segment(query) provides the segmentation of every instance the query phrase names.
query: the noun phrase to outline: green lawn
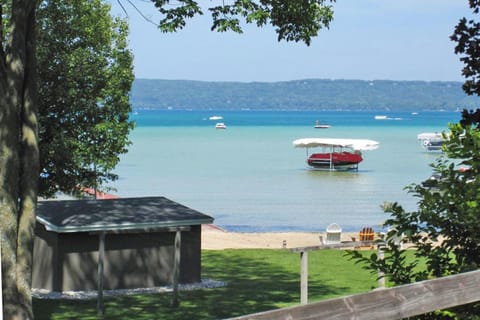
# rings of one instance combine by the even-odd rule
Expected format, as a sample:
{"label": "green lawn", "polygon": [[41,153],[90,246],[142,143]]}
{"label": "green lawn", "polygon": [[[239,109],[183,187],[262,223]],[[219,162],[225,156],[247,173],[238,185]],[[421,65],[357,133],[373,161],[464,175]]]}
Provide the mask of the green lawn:
{"label": "green lawn", "polygon": [[[219,251],[202,251],[203,277],[228,282],[227,287],[180,292],[180,306],[176,308],[171,307],[171,293],[138,295],[121,297],[109,297],[105,299],[106,319],[219,319],[231,317],[298,304],[300,299],[300,256],[286,250],[219,250]],[[342,250],[323,250],[309,253],[309,302],[368,291],[376,286],[375,276],[347,259]],[[96,300],[80,301],[40,300],[34,299],[34,311],[36,319],[96,319]]]}

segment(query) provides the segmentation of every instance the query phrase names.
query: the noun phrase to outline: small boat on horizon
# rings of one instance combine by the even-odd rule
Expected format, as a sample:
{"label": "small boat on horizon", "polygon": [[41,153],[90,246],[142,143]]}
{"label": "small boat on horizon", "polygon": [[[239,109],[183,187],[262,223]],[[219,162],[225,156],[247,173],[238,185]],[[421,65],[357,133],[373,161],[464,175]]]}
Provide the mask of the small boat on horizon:
{"label": "small boat on horizon", "polygon": [[221,116],[213,115],[215,116],[211,116],[210,115],[209,120],[221,120],[224,118]]}
{"label": "small boat on horizon", "polygon": [[216,123],[215,128],[218,129],[225,129],[228,127],[223,123]]}
{"label": "small boat on horizon", "polygon": [[389,118],[385,115],[375,115],[374,119],[377,120],[386,120]]}
{"label": "small boat on horizon", "polygon": [[327,129],[331,127],[332,126],[328,124],[324,124],[320,123],[317,119],[314,126],[314,128],[319,129]]}

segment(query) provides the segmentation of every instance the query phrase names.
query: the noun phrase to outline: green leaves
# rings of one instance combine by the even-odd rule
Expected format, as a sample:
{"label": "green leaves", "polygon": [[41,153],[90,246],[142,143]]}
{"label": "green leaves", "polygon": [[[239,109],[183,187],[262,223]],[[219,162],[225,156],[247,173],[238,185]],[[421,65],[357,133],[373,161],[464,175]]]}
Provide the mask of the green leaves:
{"label": "green leaves", "polygon": [[37,52],[39,80],[40,151],[42,172],[40,182],[40,194],[49,197],[60,191],[71,193],[78,192],[80,187],[100,187],[107,182],[118,178],[111,172],[119,161],[119,155],[126,152],[129,143],[128,135],[134,124],[127,119],[131,109],[128,96],[133,79],[133,58],[127,46],[128,25],[123,21],[109,16],[109,6],[100,0],[87,1],[63,0],[53,0],[43,3],[38,12],[38,48]]}
{"label": "green leaves", "polygon": [[[257,1],[248,0],[236,0],[229,4],[225,2],[220,5],[208,8],[212,17],[212,31],[224,32],[231,31],[242,34],[244,24],[241,20],[242,17],[245,23],[255,23],[259,28],[269,23],[274,27],[278,37],[278,41],[284,40],[288,41],[303,42],[309,45],[313,37],[317,36],[320,29],[328,27],[333,18],[333,6],[326,4],[334,2],[334,0],[264,0]],[[176,1],[175,5],[166,0],[151,0],[163,16],[158,27],[164,32],[175,32],[185,27],[187,19],[204,14],[197,1],[187,0]]]}
{"label": "green leaves", "polygon": [[199,15],[203,14],[200,7],[196,1],[186,0],[179,0],[175,1],[175,7],[170,7],[166,10],[165,6],[170,5],[170,1],[153,1],[155,5],[164,16],[164,18],[159,22],[159,27],[162,32],[175,32],[185,27],[186,23],[186,19],[191,18],[198,14]]}
{"label": "green leaves", "polygon": [[330,22],[333,18],[333,6],[325,5],[325,1],[312,1],[304,0],[300,1],[292,0],[285,1],[275,0],[270,3],[272,3],[271,16],[271,24],[277,28],[278,40],[296,41],[294,42],[302,41],[309,45],[312,37],[317,36],[319,30],[323,27],[328,28]]}
{"label": "green leaves", "polygon": [[[453,41],[456,42],[455,53],[461,55],[460,61],[464,62],[464,67],[462,70],[462,74],[466,79],[463,86],[465,92],[470,95],[480,95],[480,70],[478,67],[480,60],[480,23],[472,19],[468,20],[462,17],[456,26],[453,35],[449,38]],[[471,0],[470,2],[470,6],[473,10],[473,14],[479,14],[480,2]]]}

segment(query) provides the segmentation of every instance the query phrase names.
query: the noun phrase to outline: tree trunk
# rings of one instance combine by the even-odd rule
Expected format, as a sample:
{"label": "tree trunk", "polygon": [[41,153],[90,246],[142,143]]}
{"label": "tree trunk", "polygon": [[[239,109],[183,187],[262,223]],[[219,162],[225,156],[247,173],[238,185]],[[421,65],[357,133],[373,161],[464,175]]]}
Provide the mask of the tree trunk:
{"label": "tree trunk", "polygon": [[31,296],[31,271],[34,235],[35,213],[37,194],[39,169],[38,158],[37,115],[35,96],[36,92],[35,43],[35,11],[38,1],[26,0],[13,0],[12,4],[11,23],[11,31],[9,40],[0,52],[0,200],[2,272],[2,282],[5,319],[33,319]]}

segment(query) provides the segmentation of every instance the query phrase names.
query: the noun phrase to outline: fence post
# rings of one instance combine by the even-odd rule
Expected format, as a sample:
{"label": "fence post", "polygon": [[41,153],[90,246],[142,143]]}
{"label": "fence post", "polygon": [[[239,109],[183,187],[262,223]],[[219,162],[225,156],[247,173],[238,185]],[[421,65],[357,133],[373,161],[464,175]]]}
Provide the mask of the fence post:
{"label": "fence post", "polygon": [[300,295],[300,303],[303,304],[307,304],[308,302],[308,251],[302,251],[300,252],[301,262],[301,281],[300,288],[301,286]]}
{"label": "fence post", "polygon": [[172,306],[174,307],[178,307],[179,305],[178,288],[179,284],[180,270],[181,265],[180,261],[181,257],[181,233],[180,229],[177,229],[175,234],[174,245],[174,258],[172,286],[173,286]]}
{"label": "fence post", "polygon": [[100,232],[99,236],[98,257],[98,264],[97,295],[97,316],[103,316],[105,312],[104,305],[103,297],[104,283],[104,268],[105,246],[105,232]]}
{"label": "fence post", "polygon": [[[385,273],[379,270],[378,273],[378,284],[379,288],[385,288]],[[384,258],[384,253],[383,246],[381,243],[377,248],[378,254],[378,258],[381,260],[385,259]]]}

